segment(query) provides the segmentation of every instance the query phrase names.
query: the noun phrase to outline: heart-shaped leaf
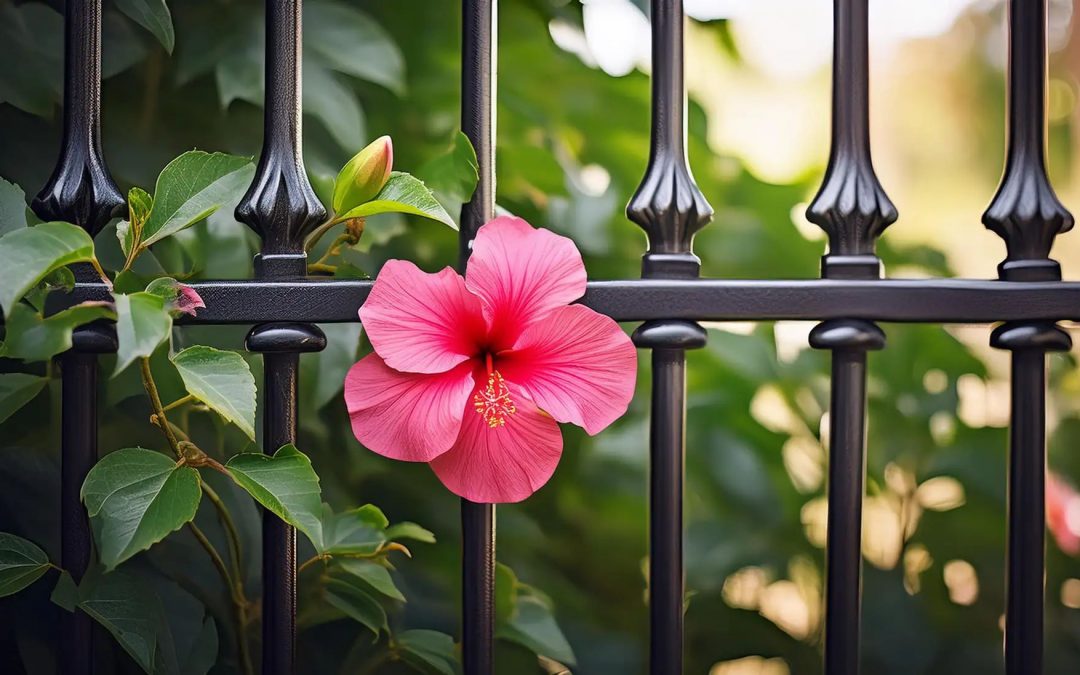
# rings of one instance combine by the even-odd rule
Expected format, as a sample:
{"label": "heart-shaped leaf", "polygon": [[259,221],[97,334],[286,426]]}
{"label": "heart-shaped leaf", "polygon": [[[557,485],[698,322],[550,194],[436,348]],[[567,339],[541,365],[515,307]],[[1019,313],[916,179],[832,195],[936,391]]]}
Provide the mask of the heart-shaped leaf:
{"label": "heart-shaped leaf", "polygon": [[246,361],[236,352],[197,345],[183,350],[170,358],[180,374],[189,393],[222,416],[225,420],[236,425],[251,439],[255,439],[256,388],[254,378]]}
{"label": "heart-shaped leaf", "polygon": [[153,589],[137,578],[120,572],[115,572],[105,575],[88,575],[78,587],[79,602],[78,606],[112,634],[119,644],[148,675],[155,672],[155,664],[158,660],[158,644],[161,637],[160,633],[165,629],[163,611],[159,600]]}
{"label": "heart-shaped leaf", "polygon": [[0,178],[0,236],[14,230],[25,228],[29,225],[27,204],[24,191],[17,185]]}
{"label": "heart-shaped leaf", "polygon": [[164,0],[116,0],[117,8],[156,37],[163,47],[171,54],[175,43],[175,37],[171,14]]}
{"label": "heart-shaped leaf", "polygon": [[386,543],[387,538],[384,533],[387,523],[385,516],[375,507],[370,505],[334,514],[328,505],[323,504],[322,519],[322,546],[318,548],[321,553],[338,554],[370,555],[375,553]]}
{"label": "heart-shaped leaf", "polygon": [[458,229],[457,225],[423,182],[407,173],[399,172],[392,172],[387,182],[373,200],[352,209],[338,217],[342,219],[358,218],[383,213],[402,213],[420,216],[441,222],[454,229]]}
{"label": "heart-shaped leaf", "polygon": [[322,512],[321,491],[318,478],[311,465],[310,459],[290,444],[283,446],[272,456],[259,453],[243,453],[235,455],[227,462],[226,468],[237,483],[265,508],[307,535],[317,550],[322,550],[322,530],[320,516]]}
{"label": "heart-shaped leaf", "polygon": [[460,131],[456,131],[452,146],[443,154],[426,163],[417,173],[424,178],[426,185],[435,192],[459,204],[469,201],[478,183],[478,163],[474,148],[466,135]]}
{"label": "heart-shaped leaf", "polygon": [[48,557],[43,550],[32,542],[12,534],[0,532],[0,597],[11,595],[27,587],[43,575],[51,566]]}
{"label": "heart-shaped leaf", "polygon": [[146,292],[127,294],[114,294],[117,319],[118,352],[114,376],[122,371],[138,358],[150,356],[158,346],[168,337],[172,327],[172,318],[161,296]]}
{"label": "heart-shaped leaf", "polygon": [[368,587],[355,577],[346,575],[341,577],[333,577],[326,581],[325,590],[325,596],[328,603],[371,630],[377,636],[383,631],[389,631],[386,612],[376,599],[369,594]]}
{"label": "heart-shaped leaf", "polygon": [[456,675],[459,671],[455,651],[455,645],[452,637],[441,632],[417,629],[405,631],[396,636],[396,641],[403,660],[419,670],[430,675]]}
{"label": "heart-shaped leaf", "polygon": [[36,397],[39,392],[45,387],[50,378],[24,373],[9,373],[0,375],[0,423],[4,422],[13,414]]}
{"label": "heart-shaped leaf", "polygon": [[82,498],[87,508],[101,561],[110,570],[136,553],[146,549],[194,518],[201,496],[200,479],[196,470],[186,466],[179,466],[170,458],[160,453],[140,448],[127,448],[108,454],[91,469],[82,487]]}
{"label": "heart-shaped leaf", "polygon": [[389,598],[402,602],[406,602],[406,598],[397,587],[387,568],[379,563],[370,560],[350,558],[344,558],[337,561],[337,568],[346,575],[350,575],[365,584],[373,590]]}
{"label": "heart-shaped leaf", "polygon": [[15,305],[7,318],[5,326],[6,332],[0,355],[10,358],[17,358],[26,361],[44,361],[71,348],[73,331],[76,327],[96,320],[116,317],[110,303],[89,301],[66,309],[46,318],[24,303]]}
{"label": "heart-shaped leaf", "polygon": [[208,153],[201,151],[188,151],[176,158],[163,169],[157,180],[152,207],[143,227],[141,246],[146,247],[205,218],[222,206],[237,197],[250,183],[255,168],[248,158],[219,153]]}
{"label": "heart-shaped leaf", "polygon": [[94,242],[85,230],[72,224],[61,222],[49,222],[32,227],[16,229],[0,237],[0,307],[9,316],[15,303],[50,273],[59,268],[78,262],[88,262],[94,259]]}

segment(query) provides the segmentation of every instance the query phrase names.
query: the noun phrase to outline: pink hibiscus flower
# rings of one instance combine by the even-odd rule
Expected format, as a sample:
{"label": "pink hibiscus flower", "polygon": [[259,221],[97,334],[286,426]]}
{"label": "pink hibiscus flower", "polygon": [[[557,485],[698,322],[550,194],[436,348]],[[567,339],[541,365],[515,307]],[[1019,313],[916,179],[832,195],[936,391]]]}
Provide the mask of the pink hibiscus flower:
{"label": "pink hibiscus flower", "polygon": [[1048,471],[1046,481],[1046,515],[1047,525],[1058,546],[1064,553],[1074,556],[1080,555],[1080,493],[1060,476]]}
{"label": "pink hibiscus flower", "polygon": [[429,275],[408,261],[390,260],[384,265],[359,315],[375,352],[352,366],[345,380],[345,397],[355,437],[373,452],[402,461],[427,462],[449,490],[474,502],[503,503],[523,500],[544,485],[553,474],[563,447],[558,422],[572,422],[595,435],[624,413],[632,397],[636,376],[636,349],[615,321],[581,305],[570,305],[586,291],[586,271],[573,241],[513,217],[499,217],[479,228],[464,278],[449,268]]}

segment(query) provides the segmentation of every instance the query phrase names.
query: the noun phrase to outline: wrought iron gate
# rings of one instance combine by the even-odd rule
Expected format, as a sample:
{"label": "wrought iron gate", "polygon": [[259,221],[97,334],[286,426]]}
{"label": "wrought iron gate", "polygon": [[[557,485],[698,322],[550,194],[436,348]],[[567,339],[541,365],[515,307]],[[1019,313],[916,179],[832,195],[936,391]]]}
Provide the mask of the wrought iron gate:
{"label": "wrought iron gate", "polygon": [[[592,281],[583,302],[621,322],[643,322],[634,333],[636,344],[652,352],[649,609],[651,620],[651,673],[669,675],[682,672],[683,602],[683,496],[686,350],[704,346],[707,333],[696,321],[821,320],[809,338],[813,347],[832,351],[832,374],[826,598],[825,671],[831,675],[858,673],[860,605],[860,534],[864,473],[867,351],[886,348],[885,334],[874,322],[1001,323],[992,335],[992,346],[1012,352],[1007,599],[1005,653],[1008,673],[1030,675],[1042,670],[1046,352],[1070,349],[1070,337],[1053,322],[1080,319],[1080,283],[1062,282],[1059,265],[1048,257],[1054,238],[1074,221],[1054,195],[1045,167],[1046,0],[1010,0],[1008,149],[1001,186],[982,220],[1008,245],[999,280],[881,278],[874,241],[898,215],[874,174],[869,147],[867,0],[835,0],[831,157],[823,184],[807,215],[830,236],[820,280],[701,280],[691,240],[713,215],[689,172],[686,151],[682,0],[652,0],[652,158],[626,214],[649,234],[640,280]],[[307,181],[301,151],[301,0],[267,0],[265,140],[256,176],[235,214],[263,238],[254,280],[193,283],[207,307],[187,324],[252,324],[246,348],[265,357],[264,447],[272,449],[296,440],[298,354],[322,349],[326,340],[314,323],[355,321],[371,282],[306,279],[303,237],[326,216]],[[106,169],[99,142],[101,0],[69,0],[66,6],[64,140],[54,174],[32,205],[39,218],[74,222],[96,234],[125,202]],[[78,491],[97,454],[97,355],[117,348],[109,328],[90,326],[76,332],[73,350],[63,357],[62,566],[79,577],[89,562],[90,534]],[[472,234],[494,214],[494,105],[496,85],[496,0],[463,0],[462,126],[478,152],[480,182],[462,215],[461,260],[467,258]],[[492,505],[462,503],[462,631],[466,674],[489,675],[493,672],[495,517]],[[272,514],[264,514],[263,673],[277,675],[292,672],[295,616],[295,532]],[[90,619],[75,613],[66,618],[62,666],[67,675],[90,672]],[[70,302],[109,298],[109,290],[91,277],[81,277]]]}

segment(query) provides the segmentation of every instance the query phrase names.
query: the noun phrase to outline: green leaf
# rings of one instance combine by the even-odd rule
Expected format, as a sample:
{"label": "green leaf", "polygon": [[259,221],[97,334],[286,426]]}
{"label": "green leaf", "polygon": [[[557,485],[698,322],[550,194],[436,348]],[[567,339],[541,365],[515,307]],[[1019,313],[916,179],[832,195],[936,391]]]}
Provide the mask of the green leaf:
{"label": "green leaf", "polygon": [[218,629],[212,616],[206,616],[201,629],[194,642],[192,649],[182,655],[180,666],[180,675],[206,675],[214,666],[218,659],[219,646]]}
{"label": "green leaf", "polygon": [[368,593],[365,586],[360,583],[357,579],[348,577],[338,578],[329,578],[325,585],[325,596],[328,603],[343,612],[349,617],[367,627],[378,637],[382,631],[389,631],[386,613],[382,606]]}
{"label": "green leaf", "polygon": [[351,151],[363,142],[366,132],[366,122],[363,110],[352,87],[346,84],[341,76],[323,66],[316,61],[304,62],[303,77],[305,85],[303,92],[303,105],[304,113],[318,119],[341,148]]}
{"label": "green leaf", "polygon": [[497,562],[495,573],[495,606],[497,621],[502,622],[507,622],[515,615],[517,604],[518,592],[520,584],[513,570],[506,564]]}
{"label": "green leaf", "polygon": [[165,305],[164,299],[153,293],[139,292],[127,295],[121,294],[114,295],[117,319],[118,352],[116,365],[113,375],[120,373],[138,358],[150,356],[158,346],[168,337],[172,327],[172,318]]}
{"label": "green leaf", "polygon": [[237,425],[250,439],[255,440],[256,388],[254,378],[246,361],[236,352],[198,345],[183,350],[170,358],[180,374],[189,393],[215,411],[227,421]]}
{"label": "green leaf", "polygon": [[344,219],[361,217],[383,213],[402,213],[420,216],[441,222],[456,230],[457,225],[422,181],[406,173],[400,172],[392,172],[388,181],[374,200],[359,206],[338,217]]}
{"label": "green leaf", "polygon": [[13,414],[36,397],[48,382],[50,378],[24,373],[9,373],[0,375],[0,423],[4,422]]}
{"label": "green leaf", "polygon": [[498,626],[496,636],[519,644],[538,654],[566,664],[574,665],[576,661],[573,651],[555,620],[550,608],[541,599],[531,596],[518,597],[516,612],[510,620]]}
{"label": "green leaf", "polygon": [[0,101],[9,103],[33,115],[51,118],[54,114],[54,105],[59,100],[62,86],[63,32],[63,17],[55,10],[42,2],[29,2],[17,4],[7,2],[0,4],[0,63],[18,63],[20,67],[0,69]]}
{"label": "green leaf", "polygon": [[116,4],[119,10],[153,34],[167,51],[171,54],[175,43],[175,37],[171,14],[164,0],[116,0]]}
{"label": "green leaf", "polygon": [[160,608],[155,606],[157,595],[136,578],[117,572],[96,578],[88,577],[79,588],[80,602],[78,606],[108,630],[122,647],[147,674],[153,673],[157,649],[158,633],[161,627]]}
{"label": "green leaf", "polygon": [[434,533],[415,523],[406,521],[389,526],[384,532],[388,540],[394,540],[409,539],[425,543],[434,544],[436,540]]}
{"label": "green leaf", "polygon": [[453,638],[441,632],[417,629],[402,632],[395,637],[403,659],[412,666],[431,675],[456,675],[458,669]]}
{"label": "green leaf", "polygon": [[304,6],[305,51],[331,68],[341,73],[379,84],[400,95],[405,89],[405,62],[401,52],[391,36],[377,23],[367,15],[346,3],[328,0],[309,0]]}
{"label": "green leaf", "polygon": [[60,222],[49,222],[32,227],[14,230],[0,237],[0,307],[8,315],[16,302],[54,270],[78,262],[88,262],[94,258],[93,240],[85,230],[72,224]]}
{"label": "green leaf", "polygon": [[30,361],[43,361],[72,347],[72,332],[76,327],[100,319],[115,318],[115,314],[108,302],[88,301],[68,308],[47,318],[25,304],[16,305],[7,319],[5,340],[0,350],[2,356]]}
{"label": "green leaf", "polygon": [[379,563],[370,560],[351,558],[342,558],[336,562],[339,569],[361,581],[374,590],[392,599],[402,602],[406,602],[406,598],[397,587],[387,568]]}
{"label": "green leaf", "polygon": [[14,594],[30,585],[44,574],[50,568],[50,562],[44,551],[32,542],[12,534],[0,532],[0,598]]}
{"label": "green leaf", "polygon": [[50,596],[50,600],[57,605],[69,612],[74,612],[79,602],[79,593],[78,586],[67,571],[61,571],[56,584]]}
{"label": "green leaf", "polygon": [[317,550],[323,550],[320,516],[322,510],[319,480],[311,465],[310,459],[290,444],[283,446],[272,456],[259,453],[243,453],[235,455],[226,463],[226,468],[235,481],[263,506],[307,535]]}
{"label": "green leaf", "polygon": [[152,207],[144,225],[141,246],[146,247],[203,219],[234,198],[248,186],[254,173],[254,166],[248,158],[219,153],[208,153],[201,151],[188,151],[176,158],[163,169],[157,180]]}
{"label": "green leaf", "polygon": [[24,191],[17,185],[0,178],[0,235],[16,230],[28,227],[27,210],[27,205]]}
{"label": "green leaf", "polygon": [[128,218],[118,222],[116,233],[120,243],[122,252],[130,259],[133,250],[140,245],[146,220],[153,206],[153,197],[140,188],[134,187],[129,190],[128,197]]}
{"label": "green leaf", "polygon": [[460,203],[469,202],[478,182],[478,163],[474,148],[466,135],[457,130],[451,147],[444,153],[425,164],[417,173],[424,178],[426,185],[432,190]]}
{"label": "green leaf", "polygon": [[387,538],[383,532],[387,522],[381,511],[371,505],[336,514],[331,511],[329,505],[323,504],[321,521],[322,545],[317,547],[320,553],[339,554],[353,554],[368,555],[376,553],[386,542]]}
{"label": "green leaf", "polygon": [[101,561],[109,571],[138,552],[146,549],[194,518],[201,496],[200,479],[195,468],[177,465],[175,461],[160,453],[140,448],[128,448],[111,453],[103,458],[91,469],[82,487],[82,498],[87,508]]}

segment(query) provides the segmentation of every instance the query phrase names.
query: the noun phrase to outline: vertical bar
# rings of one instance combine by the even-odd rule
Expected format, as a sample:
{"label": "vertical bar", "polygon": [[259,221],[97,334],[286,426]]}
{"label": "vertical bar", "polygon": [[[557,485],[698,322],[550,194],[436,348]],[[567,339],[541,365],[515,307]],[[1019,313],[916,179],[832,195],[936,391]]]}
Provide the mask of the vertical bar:
{"label": "vertical bar", "polygon": [[[304,169],[302,146],[301,74],[302,68],[302,0],[266,0],[266,58],[263,149],[253,182],[236,209],[236,217],[257,232],[262,239],[262,249],[255,262],[256,274],[261,279],[286,280],[305,276],[307,267],[304,243],[308,234],[326,218],[326,211],[313,192]],[[256,326],[248,333],[246,343],[248,350],[264,354],[263,452],[270,454],[296,440],[299,353],[323,350],[327,341],[316,325],[297,323],[269,323]],[[263,511],[263,581],[262,674],[267,675],[289,675],[294,669],[296,594],[296,531],[269,511]]]}
{"label": "vertical bar", "polygon": [[1012,414],[1009,445],[1007,590],[1006,605],[1007,621],[1005,649],[1008,673],[1042,673],[1044,576],[1045,470],[1045,356],[1041,349],[1022,349],[1013,352],[1011,390]]}
{"label": "vertical bar", "polygon": [[[1012,351],[1011,414],[1009,449],[1005,653],[1007,675],[1039,675],[1043,670],[1045,507],[1045,353],[1070,349],[1070,336],[1052,322],[1018,322],[1001,324],[991,335],[991,346]],[[1008,255],[998,266],[999,278],[1012,281],[1060,281],[1060,265],[1049,257],[1056,235],[1072,228],[1073,218],[1056,197],[1045,167],[1047,52],[1046,48],[1046,0],[1013,0],[1009,1],[1008,144],[1004,172],[998,188],[982,219],[986,226],[1004,239]]]}
{"label": "vertical bar", "polygon": [[[700,325],[690,321],[660,320],[643,323],[632,335],[637,347],[653,349],[653,385],[650,430],[649,577],[650,643],[650,674],[667,675],[682,673],[684,625],[683,507],[686,401],[685,351],[706,345],[706,332]],[[686,157],[686,94],[684,78],[684,14],[682,0],[652,0],[652,116],[650,159],[641,183],[627,207],[627,217],[645,230],[649,245],[641,263],[643,278],[698,278],[701,262],[692,251],[694,234],[712,219],[712,210],[694,181]]]}
{"label": "vertical bar", "polygon": [[825,673],[858,673],[861,582],[861,525],[865,470],[864,415],[866,376],[866,353],[861,351],[838,350],[833,354],[830,429],[836,431],[830,435],[828,496],[829,494],[826,595],[826,605],[829,609],[825,637]]}
{"label": "vertical bar", "polygon": [[[809,337],[813,348],[832,350],[825,603],[824,667],[826,675],[855,675],[859,672],[861,605],[861,538],[862,506],[865,484],[866,351],[884,348],[885,336],[874,323],[860,320],[833,320],[817,325]],[[834,0],[832,131],[829,162],[820,188],[806,215],[829,235],[829,251],[822,259],[822,277],[840,279],[867,279],[880,277],[882,264],[874,252],[877,238],[897,217],[897,212],[879,182],[872,164],[869,112],[868,0]]]}
{"label": "vertical bar", "polygon": [[649,601],[651,636],[650,673],[681,673],[684,625],[683,518],[683,491],[685,472],[685,440],[686,406],[685,351],[680,349],[656,348],[652,353],[653,381],[650,428],[650,518]]}
{"label": "vertical bar", "polygon": [[[98,372],[97,355],[72,351],[62,356],[62,434],[61,485],[61,566],[77,580],[82,578],[89,566],[91,550],[91,536],[87,515],[80,498],[82,483],[98,457],[97,439],[97,392]],[[60,630],[64,647],[58,650],[60,657],[60,672],[66,675],[86,675],[92,672],[92,622],[84,612],[64,613]]]}
{"label": "vertical bar", "polygon": [[[74,222],[94,236],[125,202],[106,169],[100,147],[101,0],[69,0],[65,6],[63,136],[58,160],[51,177],[33,201],[32,208],[40,219]],[[61,563],[78,582],[90,562],[91,533],[80,493],[86,475],[97,459],[97,353],[116,350],[114,333],[110,327],[93,325],[79,328],[73,333],[73,350],[62,356],[61,511]],[[63,646],[58,651],[60,672],[66,675],[87,675],[93,671],[93,624],[85,612],[64,613],[60,629]],[[79,281],[96,277],[92,270],[77,267],[74,272]]]}
{"label": "vertical bar", "polygon": [[883,348],[886,337],[874,323],[858,320],[836,320],[820,324],[811,332],[810,343],[816,349],[832,349],[829,457],[825,603],[825,674],[830,675],[854,675],[859,672],[861,601],[861,531],[865,473],[866,433],[865,429],[867,350]]}
{"label": "vertical bar", "polygon": [[[463,28],[462,39],[461,128],[476,149],[479,181],[471,200],[462,207],[459,252],[460,268],[464,268],[476,230],[495,215],[495,119],[497,44],[497,0],[464,0],[462,4]],[[464,671],[469,675],[494,675],[495,588],[495,507],[490,504],[480,504],[461,499],[462,548],[462,647]]]}

